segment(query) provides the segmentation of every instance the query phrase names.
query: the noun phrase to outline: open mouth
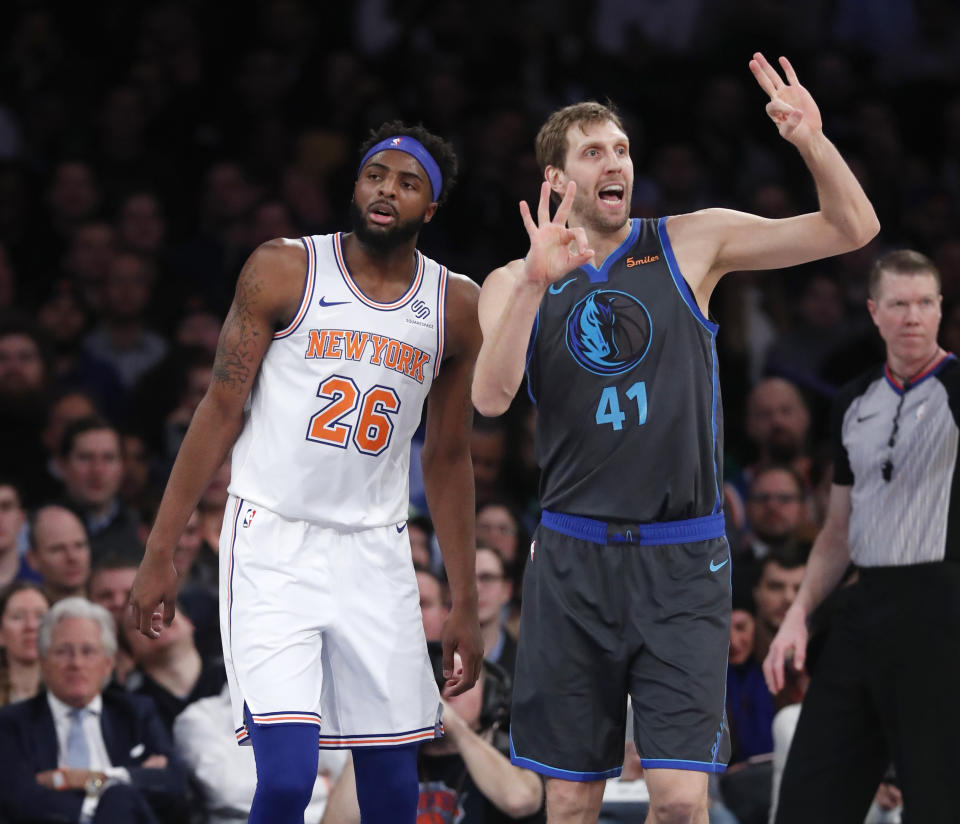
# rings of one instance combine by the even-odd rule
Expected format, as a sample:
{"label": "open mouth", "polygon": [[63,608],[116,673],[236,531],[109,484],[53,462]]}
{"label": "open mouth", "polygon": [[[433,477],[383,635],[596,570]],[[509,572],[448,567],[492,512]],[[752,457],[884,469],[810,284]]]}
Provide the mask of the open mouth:
{"label": "open mouth", "polygon": [[624,184],[616,183],[614,184],[609,184],[600,189],[599,194],[599,199],[605,203],[612,205],[620,205],[624,199]]}
{"label": "open mouth", "polygon": [[389,204],[383,203],[374,203],[368,210],[368,215],[373,222],[381,225],[385,225],[394,222],[396,218],[396,212]]}

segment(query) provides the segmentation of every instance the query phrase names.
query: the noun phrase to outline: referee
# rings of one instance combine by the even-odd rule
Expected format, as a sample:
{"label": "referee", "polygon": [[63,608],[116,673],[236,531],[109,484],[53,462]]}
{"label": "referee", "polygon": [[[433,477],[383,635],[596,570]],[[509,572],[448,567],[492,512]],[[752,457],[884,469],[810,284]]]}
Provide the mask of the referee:
{"label": "referee", "polygon": [[860,574],[837,614],[804,703],[784,772],[776,824],[862,822],[891,760],[904,798],[904,822],[931,824],[960,821],[960,517],[960,363],[936,343],[941,314],[940,275],[931,260],[916,252],[902,249],[879,258],[870,276],[868,308],[886,346],[886,362],[842,389],[834,408],[835,468],[826,522],[813,547],[801,590],[778,631],[763,666],[769,688],[775,693],[783,687],[785,660],[802,670],[806,651],[808,615],[836,586],[851,560],[859,567]]}

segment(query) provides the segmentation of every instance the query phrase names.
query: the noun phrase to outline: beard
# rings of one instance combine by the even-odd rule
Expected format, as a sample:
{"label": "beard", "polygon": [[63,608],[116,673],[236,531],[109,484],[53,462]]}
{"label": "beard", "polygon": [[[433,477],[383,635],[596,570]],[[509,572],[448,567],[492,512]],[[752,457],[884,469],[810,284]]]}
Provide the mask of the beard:
{"label": "beard", "polygon": [[802,454],[802,443],[788,432],[776,432],[764,445],[768,456],[771,461],[778,464],[790,464]]}
{"label": "beard", "polygon": [[417,236],[425,224],[424,215],[403,222],[397,221],[392,227],[386,228],[381,227],[373,228],[366,221],[363,213],[355,200],[351,200],[349,207],[349,212],[351,227],[361,244],[375,255],[383,256],[388,254]]}
{"label": "beard", "polygon": [[630,192],[625,190],[622,214],[616,215],[601,211],[594,201],[594,194],[578,189],[575,198],[573,211],[579,215],[583,225],[601,234],[610,234],[618,231],[628,222],[630,215]]}

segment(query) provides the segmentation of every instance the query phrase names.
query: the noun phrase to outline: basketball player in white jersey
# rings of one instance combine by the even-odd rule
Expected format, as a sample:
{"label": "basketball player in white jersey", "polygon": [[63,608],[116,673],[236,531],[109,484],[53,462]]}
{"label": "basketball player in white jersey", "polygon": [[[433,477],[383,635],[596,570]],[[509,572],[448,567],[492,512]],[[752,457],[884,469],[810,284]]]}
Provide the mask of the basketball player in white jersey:
{"label": "basketball player in white jersey", "polygon": [[[426,652],[407,531],[409,445],[429,392],[426,441],[421,457],[427,494],[450,583],[453,605],[444,630],[444,671],[449,695],[463,692],[477,681],[483,648],[478,625],[472,512],[474,495],[469,446],[471,376],[480,341],[475,283],[422,256],[415,248],[421,226],[432,219],[454,180],[457,162],[450,145],[423,129],[396,122],[383,125],[364,146],[351,207],[353,233],[269,241],[254,252],[244,266],[220,338],[211,387],[194,415],[170,477],[130,598],[141,632],[155,638],[173,618],[178,578],[171,562],[175,543],[208,480],[233,446],[230,493],[220,546],[221,629],[238,742],[253,744],[259,775],[250,822],[301,822],[316,777],[318,746],[353,749],[363,822],[414,822],[417,799],[416,744],[441,735],[439,695]],[[463,669],[454,673],[453,651],[463,660]]]}

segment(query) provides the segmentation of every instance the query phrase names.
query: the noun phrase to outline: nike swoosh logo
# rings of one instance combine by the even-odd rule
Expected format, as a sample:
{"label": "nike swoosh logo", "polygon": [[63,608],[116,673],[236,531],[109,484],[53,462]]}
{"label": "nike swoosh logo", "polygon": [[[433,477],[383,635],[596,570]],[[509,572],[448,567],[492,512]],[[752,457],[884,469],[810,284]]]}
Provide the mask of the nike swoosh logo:
{"label": "nike swoosh logo", "polygon": [[857,417],[857,423],[865,421],[879,414],[880,413],[876,412],[861,417]]}
{"label": "nike swoosh logo", "polygon": [[319,301],[319,305],[322,307],[330,307],[350,303],[350,301],[326,301],[324,296]]}
{"label": "nike swoosh logo", "polygon": [[406,521],[401,525],[397,525],[396,528],[398,534],[401,534],[405,529],[407,525]]}
{"label": "nike swoosh logo", "polygon": [[716,572],[727,564],[729,560],[729,558],[722,560],[722,562],[718,564],[711,560],[709,567],[711,572]]}
{"label": "nike swoosh logo", "polygon": [[568,280],[561,284],[551,284],[548,291],[552,294],[556,295],[561,293],[565,288],[576,280],[575,277]]}

